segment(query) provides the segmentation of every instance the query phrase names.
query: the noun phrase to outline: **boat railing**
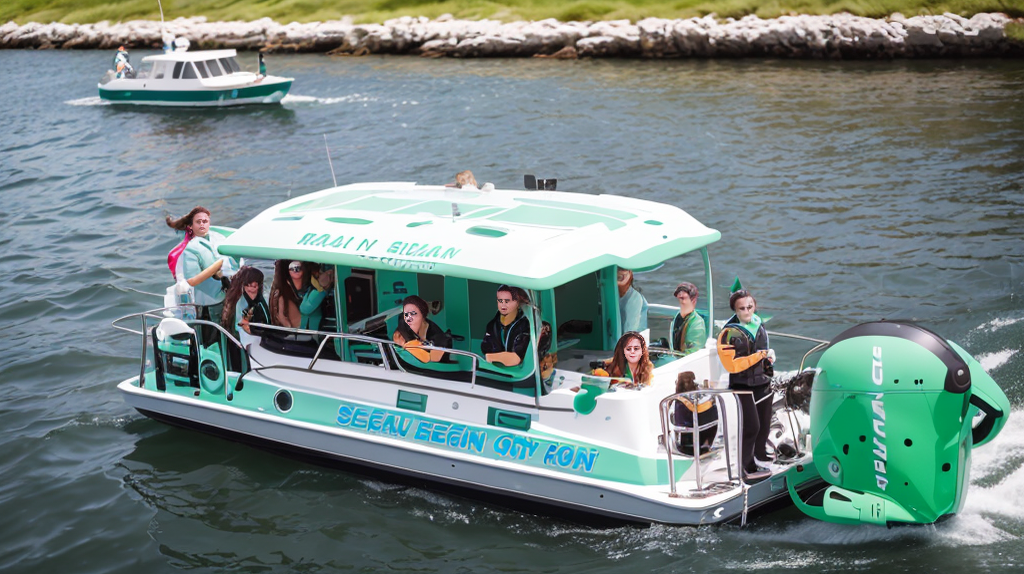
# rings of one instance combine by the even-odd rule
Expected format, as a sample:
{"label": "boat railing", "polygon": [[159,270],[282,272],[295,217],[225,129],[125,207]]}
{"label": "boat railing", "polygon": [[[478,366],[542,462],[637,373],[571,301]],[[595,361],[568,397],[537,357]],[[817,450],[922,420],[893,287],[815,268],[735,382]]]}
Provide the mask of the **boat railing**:
{"label": "boat railing", "polygon": [[[167,313],[179,310],[182,304],[170,307],[164,307],[127,315],[118,318],[112,321],[112,327],[118,330],[141,336],[142,344],[140,372],[138,384],[140,388],[144,385],[149,341],[148,334],[151,328],[148,324],[148,319],[155,319],[159,321],[169,318]],[[194,329],[194,325],[203,325],[211,327],[220,332],[228,341],[239,349],[245,360],[245,364],[250,364],[253,360],[241,342],[221,325],[211,321],[196,319],[192,319],[185,321]],[[137,317],[141,323],[141,330],[136,330],[121,324]],[[225,379],[225,397],[230,395],[230,387]],[[199,344],[193,331],[193,338],[197,349]],[[196,304],[183,304],[196,307]]]}
{"label": "boat railing", "polygon": [[[794,334],[772,331],[767,331],[768,335],[774,337],[779,337],[815,343],[817,344],[806,352],[801,359],[797,373],[803,372],[808,357],[815,353],[822,351],[830,345],[829,341]],[[787,404],[785,411],[789,424],[788,426],[796,453],[797,458],[805,454],[801,446],[802,442],[799,436],[803,432],[799,419],[795,416],[792,408]],[[777,388],[773,384],[773,391],[777,391],[784,390]],[[774,392],[767,396],[769,397],[774,396]]]}
{"label": "boat railing", "polygon": [[[667,456],[670,491],[669,496],[675,498],[685,496],[677,493],[676,478],[674,468],[674,456],[681,456],[694,459],[696,489],[690,492],[691,496],[707,496],[713,493],[713,488],[721,482],[704,484],[704,470],[701,459],[699,435],[701,431],[719,424],[726,460],[727,477],[730,485],[738,482],[743,483],[742,461],[743,423],[742,416],[736,416],[736,448],[731,445],[728,410],[726,408],[726,397],[731,398],[736,408],[736,412],[740,413],[739,396],[748,395],[753,399],[753,392],[725,389],[702,389],[668,396],[660,402],[659,407],[663,443]],[[672,423],[672,415],[675,408],[689,408],[685,405],[684,400],[693,405],[693,425],[689,427],[680,427]],[[708,400],[713,400],[718,412],[718,420],[699,425],[696,408]],[[693,457],[676,451],[675,437],[679,432],[692,433]]]}
{"label": "boat railing", "polygon": [[[309,336],[319,339],[319,344],[315,353],[306,369],[312,370],[321,357],[328,343],[333,340],[367,343],[375,346],[382,359],[383,367],[387,370],[393,370],[392,361],[387,360],[387,357],[397,358],[394,348],[404,348],[402,345],[391,340],[359,334],[291,328],[264,324],[251,323],[249,327],[261,330],[271,330],[289,334]],[[431,345],[423,345],[414,347],[418,350],[430,351],[434,350],[443,351],[449,354],[468,357],[472,363],[472,367],[470,371],[470,387],[475,386],[479,362],[479,356],[472,352]],[[393,363],[401,372],[407,372],[400,361],[394,359]],[[262,367],[267,369],[273,366]]]}

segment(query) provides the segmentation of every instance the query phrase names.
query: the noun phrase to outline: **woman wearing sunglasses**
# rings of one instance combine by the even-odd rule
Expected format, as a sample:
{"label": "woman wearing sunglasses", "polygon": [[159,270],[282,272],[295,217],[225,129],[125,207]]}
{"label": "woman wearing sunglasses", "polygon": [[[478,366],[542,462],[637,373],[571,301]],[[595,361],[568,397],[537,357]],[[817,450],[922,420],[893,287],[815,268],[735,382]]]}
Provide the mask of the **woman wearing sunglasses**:
{"label": "woman wearing sunglasses", "polygon": [[756,313],[756,300],[746,289],[739,289],[730,296],[730,307],[735,313],[727,322],[717,339],[717,350],[723,366],[730,374],[730,390],[751,391],[754,395],[739,395],[739,403],[743,419],[742,451],[741,456],[744,472],[748,480],[759,480],[767,477],[771,473],[758,467],[755,458],[768,461],[766,446],[770,428],[772,409],[770,378],[773,373],[774,352],[769,350],[769,339],[761,319]]}
{"label": "woman wearing sunglasses", "polygon": [[402,300],[403,314],[393,335],[393,341],[401,346],[422,362],[432,362],[445,361],[448,354],[441,350],[427,350],[415,348],[424,345],[451,348],[452,338],[434,322],[428,318],[428,303],[417,295],[411,295]]}
{"label": "woman wearing sunglasses", "polygon": [[310,262],[279,260],[275,264],[275,274],[270,296],[270,310],[274,324],[285,327],[315,330],[319,329],[322,317],[321,305],[326,297],[330,295],[333,284],[333,272],[322,272],[317,275],[319,281],[314,285],[312,280],[317,270],[316,264]]}

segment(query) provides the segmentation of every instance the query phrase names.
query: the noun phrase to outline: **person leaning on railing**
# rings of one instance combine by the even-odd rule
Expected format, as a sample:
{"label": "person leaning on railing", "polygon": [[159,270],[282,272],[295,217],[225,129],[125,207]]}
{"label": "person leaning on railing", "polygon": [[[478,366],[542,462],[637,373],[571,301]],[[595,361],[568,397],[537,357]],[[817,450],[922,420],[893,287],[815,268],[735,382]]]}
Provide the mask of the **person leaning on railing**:
{"label": "person leaning on railing", "polygon": [[530,323],[520,306],[529,304],[531,300],[523,288],[501,285],[497,290],[497,313],[487,325],[485,334],[481,344],[481,350],[488,362],[512,366],[520,365],[523,361],[530,343]]}
{"label": "person leaning on railing", "polygon": [[452,337],[441,329],[437,324],[428,318],[429,306],[425,300],[415,295],[411,295],[402,300],[403,314],[392,337],[392,340],[422,362],[439,362],[447,360],[449,354],[444,351],[437,349],[429,350],[418,348],[424,345],[446,348],[452,348]]}

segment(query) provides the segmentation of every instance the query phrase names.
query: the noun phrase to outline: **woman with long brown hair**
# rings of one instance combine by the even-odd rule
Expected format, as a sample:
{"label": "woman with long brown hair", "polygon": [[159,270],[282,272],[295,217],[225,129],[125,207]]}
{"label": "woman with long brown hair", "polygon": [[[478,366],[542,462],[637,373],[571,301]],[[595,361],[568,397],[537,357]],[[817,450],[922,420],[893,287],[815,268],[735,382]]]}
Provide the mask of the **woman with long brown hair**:
{"label": "woman with long brown hair", "polygon": [[[270,307],[272,319],[275,325],[293,328],[319,330],[322,318],[321,306],[325,298],[333,293],[334,271],[320,271],[315,263],[298,261],[278,260],[275,264],[275,275],[270,298]],[[312,279],[315,275],[319,281],[314,285]]]}
{"label": "woman with long brown hair", "polygon": [[654,366],[650,360],[646,340],[637,332],[631,331],[624,334],[617,343],[613,352],[613,357],[606,362],[602,373],[596,370],[594,374],[607,376],[613,378],[622,378],[631,380],[624,386],[639,387],[649,386],[652,380]]}
{"label": "woman with long brown hair", "polygon": [[264,273],[255,267],[245,265],[232,278],[231,285],[226,294],[224,307],[221,317],[221,324],[230,332],[236,333],[243,345],[253,342],[254,334],[250,331],[249,323],[266,324],[270,323],[270,313],[263,292]]}
{"label": "woman with long brown hair", "polygon": [[298,328],[301,323],[301,313],[299,309],[301,299],[290,276],[292,272],[288,267],[293,267],[300,283],[300,287],[308,283],[308,272],[302,262],[286,260],[276,260],[275,265],[275,272],[270,293],[270,308],[272,324],[279,326],[293,328]]}

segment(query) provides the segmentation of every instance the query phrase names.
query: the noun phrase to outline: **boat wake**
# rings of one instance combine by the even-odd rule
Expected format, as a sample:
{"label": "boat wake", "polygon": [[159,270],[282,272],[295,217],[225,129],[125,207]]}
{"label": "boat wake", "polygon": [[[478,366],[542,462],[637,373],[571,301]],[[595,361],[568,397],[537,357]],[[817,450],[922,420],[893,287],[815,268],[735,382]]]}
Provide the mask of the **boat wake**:
{"label": "boat wake", "polygon": [[98,96],[93,96],[66,101],[63,103],[74,106],[103,106],[108,105],[111,103],[102,99]]}
{"label": "boat wake", "polygon": [[353,94],[337,97],[318,97],[293,94],[288,94],[280,101],[284,105],[293,105],[297,106],[314,105],[331,105],[341,103],[356,103],[377,101],[376,97]]}

